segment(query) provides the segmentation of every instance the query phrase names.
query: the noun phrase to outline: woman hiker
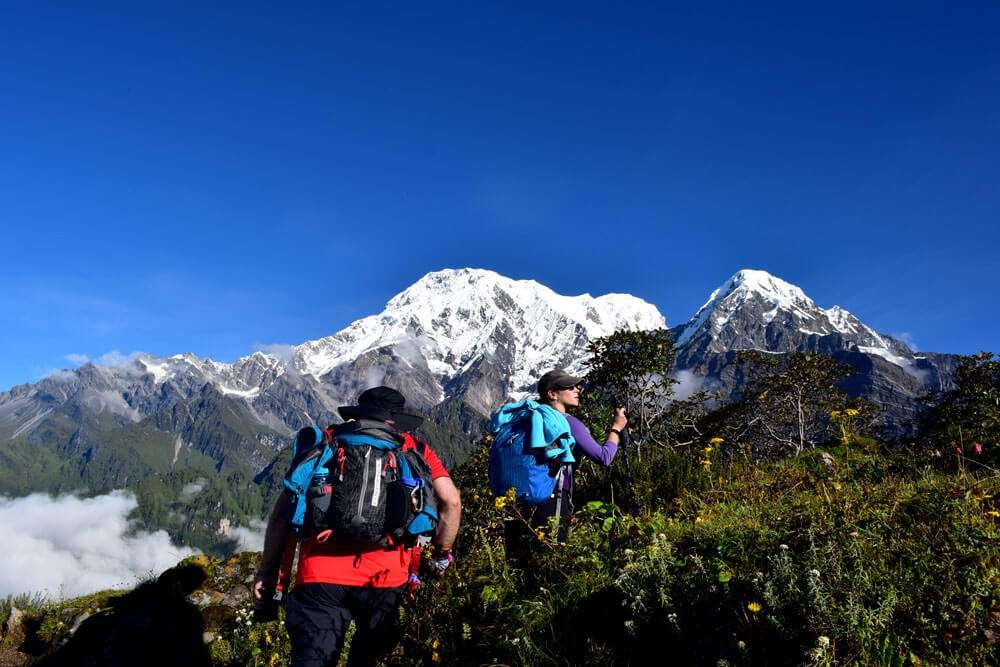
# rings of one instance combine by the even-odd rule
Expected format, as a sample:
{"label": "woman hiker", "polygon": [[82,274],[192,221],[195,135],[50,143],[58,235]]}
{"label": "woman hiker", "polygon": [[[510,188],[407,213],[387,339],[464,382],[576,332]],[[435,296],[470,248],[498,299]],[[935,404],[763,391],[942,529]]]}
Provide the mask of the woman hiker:
{"label": "woman hiker", "polygon": [[[613,420],[603,444],[597,442],[586,426],[569,412],[579,406],[582,378],[571,375],[559,369],[546,372],[537,383],[539,403],[528,401],[504,406],[493,416],[494,433],[502,433],[505,426],[526,423],[525,410],[540,412],[532,423],[535,432],[545,430],[544,438],[525,436],[528,442],[522,441],[526,447],[545,445],[545,453],[550,459],[549,469],[559,468],[555,476],[555,487],[549,497],[540,500],[529,498],[524,489],[517,489],[518,508],[525,521],[517,519],[508,521],[505,526],[505,536],[510,555],[515,556],[531,543],[529,528],[544,531],[551,527],[550,519],[556,517],[552,538],[563,543],[568,536],[569,518],[573,514],[572,491],[572,464],[581,454],[603,466],[610,466],[617,453],[621,432],[627,425],[628,421],[623,407],[615,408]],[[498,450],[498,457],[491,456],[491,484],[495,494],[501,495],[511,476],[500,470],[510,459],[505,460]],[[556,441],[562,443],[564,451],[552,451]],[[501,444],[502,435],[498,435],[497,444]],[[559,433],[568,427],[568,433]]]}

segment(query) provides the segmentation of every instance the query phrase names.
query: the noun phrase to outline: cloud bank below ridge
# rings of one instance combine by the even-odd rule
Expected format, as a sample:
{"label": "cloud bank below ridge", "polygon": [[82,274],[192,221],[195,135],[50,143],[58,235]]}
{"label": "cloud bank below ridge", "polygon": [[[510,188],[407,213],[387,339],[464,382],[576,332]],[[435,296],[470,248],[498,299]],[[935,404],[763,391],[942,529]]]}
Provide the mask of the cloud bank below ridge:
{"label": "cloud bank below ridge", "polygon": [[123,491],[115,491],[105,495],[88,498],[66,495],[56,498],[41,493],[13,499],[0,496],[0,544],[4,544],[4,566],[0,571],[0,596],[23,593],[41,593],[51,598],[69,598],[111,588],[130,588],[172,566],[181,559],[199,552],[190,548],[173,544],[165,531],[129,533],[128,514],[138,506],[133,494]]}

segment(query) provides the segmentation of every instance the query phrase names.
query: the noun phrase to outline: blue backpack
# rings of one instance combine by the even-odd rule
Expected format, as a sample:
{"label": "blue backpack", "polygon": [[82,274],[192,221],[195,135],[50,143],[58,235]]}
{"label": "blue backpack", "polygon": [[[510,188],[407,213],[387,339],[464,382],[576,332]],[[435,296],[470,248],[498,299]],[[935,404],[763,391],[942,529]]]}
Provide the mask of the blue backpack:
{"label": "blue backpack", "polygon": [[490,490],[497,497],[504,495],[513,487],[517,501],[529,504],[541,504],[552,498],[557,485],[574,459],[571,449],[575,441],[570,433],[569,425],[565,417],[550,407],[528,400],[502,406],[492,417],[491,429],[495,436],[489,454],[488,475]]}

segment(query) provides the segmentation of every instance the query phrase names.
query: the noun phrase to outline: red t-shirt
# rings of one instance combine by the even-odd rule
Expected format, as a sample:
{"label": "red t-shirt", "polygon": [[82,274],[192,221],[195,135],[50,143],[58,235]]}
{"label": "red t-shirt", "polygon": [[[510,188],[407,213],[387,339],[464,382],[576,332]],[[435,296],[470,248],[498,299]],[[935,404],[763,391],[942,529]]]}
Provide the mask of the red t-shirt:
{"label": "red t-shirt", "polygon": [[[389,588],[401,586],[407,582],[412,558],[412,549],[403,545],[395,547],[360,550],[355,546],[338,545],[333,542],[318,544],[311,540],[301,543],[296,580],[296,585],[307,583],[327,583],[363,587]],[[432,479],[451,476],[431,446],[425,446],[422,455],[430,467]],[[415,448],[415,441],[408,437],[403,444],[404,451]]]}

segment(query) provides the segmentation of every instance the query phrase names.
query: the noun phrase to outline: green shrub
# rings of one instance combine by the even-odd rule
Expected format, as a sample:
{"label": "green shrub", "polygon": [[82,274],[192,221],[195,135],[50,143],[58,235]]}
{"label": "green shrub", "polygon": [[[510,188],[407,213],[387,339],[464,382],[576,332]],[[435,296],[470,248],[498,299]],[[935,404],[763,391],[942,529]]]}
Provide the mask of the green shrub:
{"label": "green shrub", "polygon": [[[504,552],[501,521],[514,515],[509,506],[498,510],[485,487],[483,454],[455,474],[467,500],[458,568],[445,579],[426,587],[404,614],[407,644],[395,662],[543,664],[625,664],[658,654],[686,664],[977,664],[997,661],[1000,630],[1000,532],[997,527],[1000,484],[996,478],[935,471],[903,453],[871,453],[854,449],[848,464],[844,451],[834,450],[832,467],[820,462],[818,452],[760,466],[732,463],[717,470],[684,468],[676,454],[659,458],[664,486],[657,489],[654,474],[641,480],[642,515],[630,517],[613,504],[593,500],[579,503],[568,545],[539,542],[530,563],[509,564]],[[590,496],[600,494],[596,475],[587,482]]]}

